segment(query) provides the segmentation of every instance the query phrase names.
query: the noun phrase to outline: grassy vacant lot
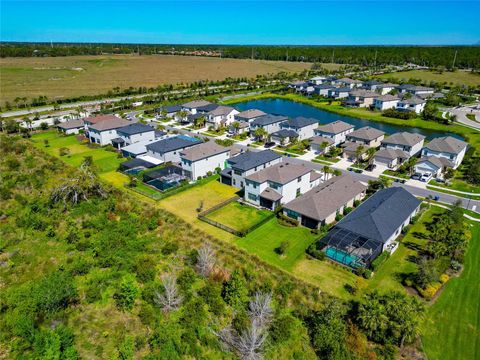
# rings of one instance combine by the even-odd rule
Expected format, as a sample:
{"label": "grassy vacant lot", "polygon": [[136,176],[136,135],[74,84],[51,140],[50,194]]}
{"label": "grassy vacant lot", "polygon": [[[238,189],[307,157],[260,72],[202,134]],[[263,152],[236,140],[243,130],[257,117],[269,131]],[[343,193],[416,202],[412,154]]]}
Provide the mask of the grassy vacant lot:
{"label": "grassy vacant lot", "polygon": [[459,85],[480,86],[480,75],[466,71],[459,70],[454,72],[445,72],[441,73],[433,71],[423,70],[413,70],[409,71],[383,74],[379,78],[394,78],[399,80],[420,79],[423,83],[428,83],[432,81],[439,82],[445,82],[452,85]]}
{"label": "grassy vacant lot", "polygon": [[214,211],[206,216],[208,218],[231,228],[235,230],[242,231],[246,230],[265,219],[270,215],[270,212],[266,210],[259,210],[253,207],[236,202],[232,202],[221,208]]}
{"label": "grassy vacant lot", "polygon": [[465,267],[460,277],[451,279],[446,285],[441,295],[437,300],[428,310],[427,318],[423,328],[423,340],[424,350],[430,360],[457,360],[480,359],[480,288],[479,284],[480,274],[480,224],[475,222],[472,226],[472,235],[465,261]]}
{"label": "grassy vacant lot", "polygon": [[153,87],[163,84],[189,83],[200,80],[222,80],[228,77],[254,77],[259,74],[276,73],[284,71],[291,72],[297,72],[310,68],[311,63],[290,62],[236,59],[223,59],[215,58],[159,55],[154,56],[114,55],[106,56],[82,56],[39,58],[6,58],[0,59],[0,92],[1,96],[0,103],[7,101],[11,102],[17,97],[24,97],[31,98],[43,95],[49,98],[65,98],[83,95],[94,95],[106,92],[115,87],[125,88],[142,86]]}

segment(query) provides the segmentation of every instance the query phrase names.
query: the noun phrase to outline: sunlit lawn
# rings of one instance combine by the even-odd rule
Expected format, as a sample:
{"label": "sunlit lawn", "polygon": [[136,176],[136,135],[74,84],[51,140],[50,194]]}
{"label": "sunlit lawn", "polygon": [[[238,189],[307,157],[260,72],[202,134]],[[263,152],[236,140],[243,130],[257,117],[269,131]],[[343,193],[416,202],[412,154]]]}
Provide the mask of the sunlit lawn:
{"label": "sunlit lawn", "polygon": [[260,210],[248,205],[241,204],[237,202],[233,202],[226,205],[227,206],[222,207],[207,215],[206,217],[217,222],[227,226],[235,230],[242,231],[247,229],[267,218],[272,213],[266,210]]}

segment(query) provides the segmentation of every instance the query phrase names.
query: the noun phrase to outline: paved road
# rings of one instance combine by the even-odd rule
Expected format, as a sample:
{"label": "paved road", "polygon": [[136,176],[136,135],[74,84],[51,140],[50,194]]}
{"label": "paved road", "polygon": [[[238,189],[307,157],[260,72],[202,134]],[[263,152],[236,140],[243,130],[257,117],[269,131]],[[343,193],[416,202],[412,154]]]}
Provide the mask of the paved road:
{"label": "paved road", "polygon": [[448,110],[449,113],[455,115],[456,117],[456,121],[460,123],[474,128],[480,130],[480,122],[475,121],[471,120],[466,117],[466,114],[473,114],[475,115],[477,120],[480,119],[480,110],[476,110],[471,108],[472,107],[460,107],[458,108],[453,108]]}

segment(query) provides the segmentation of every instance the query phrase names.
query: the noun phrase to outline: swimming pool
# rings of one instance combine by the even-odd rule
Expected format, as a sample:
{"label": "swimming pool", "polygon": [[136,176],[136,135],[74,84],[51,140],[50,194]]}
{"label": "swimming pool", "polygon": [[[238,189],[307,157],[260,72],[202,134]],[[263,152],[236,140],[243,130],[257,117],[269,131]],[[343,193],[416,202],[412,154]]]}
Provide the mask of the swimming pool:
{"label": "swimming pool", "polygon": [[355,268],[360,266],[359,260],[361,260],[357,257],[349,254],[345,252],[338,249],[336,249],[332,247],[327,247],[325,250],[327,257],[335,261],[348,266]]}

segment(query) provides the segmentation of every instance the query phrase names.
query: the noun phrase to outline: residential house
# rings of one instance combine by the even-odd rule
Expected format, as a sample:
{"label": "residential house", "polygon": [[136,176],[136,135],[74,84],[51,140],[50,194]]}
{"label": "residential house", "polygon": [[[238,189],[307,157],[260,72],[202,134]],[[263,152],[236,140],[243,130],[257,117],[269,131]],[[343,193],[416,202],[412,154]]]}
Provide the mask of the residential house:
{"label": "residential house", "polygon": [[88,138],[90,142],[99,144],[103,146],[111,144],[114,139],[118,138],[117,130],[130,124],[132,122],[116,117],[112,117],[96,123],[88,125]]}
{"label": "residential house", "polygon": [[383,83],[385,84],[378,85],[376,91],[380,93],[381,95],[385,95],[388,94],[398,86],[398,84],[387,83]]}
{"label": "residential house", "polygon": [[227,159],[231,156],[230,148],[218,145],[214,141],[210,141],[187,148],[180,152],[181,166],[186,176],[193,180],[195,180],[213,173],[218,169],[224,170]]}
{"label": "residential house", "polygon": [[275,142],[282,145],[286,145],[295,140],[299,138],[299,134],[296,131],[288,129],[281,129],[271,134],[270,139],[273,142]]}
{"label": "residential house", "polygon": [[182,110],[182,106],[180,105],[170,105],[166,106],[163,106],[156,109],[155,111],[158,115],[163,116],[166,118],[174,118],[177,113]]}
{"label": "residential house", "polygon": [[401,99],[397,104],[396,109],[396,110],[401,111],[413,111],[419,114],[424,110],[427,101],[420,98],[415,96],[416,97],[406,98]]}
{"label": "residential house", "polygon": [[165,136],[161,137],[156,137],[155,139],[151,140],[147,140],[141,141],[127,145],[121,148],[122,155],[125,157],[135,158],[141,155],[143,155],[147,154],[147,151],[146,146],[150,144],[163,139],[167,137]]}
{"label": "residential house", "polygon": [[436,138],[426,144],[422,150],[422,157],[428,157],[432,156],[435,157],[448,159],[453,165],[452,167],[455,169],[460,165],[464,157],[467,150],[468,144],[465,142],[455,138],[451,136],[442,137]]}
{"label": "residential house", "polygon": [[310,138],[314,135],[314,131],[318,126],[318,120],[313,118],[297,117],[280,123],[280,128],[283,130],[291,130],[295,131],[298,135],[298,140],[302,140]]}
{"label": "residential house", "polygon": [[212,103],[209,103],[209,104],[202,106],[201,106],[196,109],[196,113],[199,114],[206,114],[212,111],[213,111],[219,107],[220,107],[220,105]]}
{"label": "residential house", "polygon": [[336,146],[346,141],[346,136],[354,131],[354,126],[342,121],[339,120],[320,126],[314,130],[316,135],[332,139],[333,141],[333,145]]}
{"label": "residential house", "polygon": [[[234,121],[229,127],[229,128],[228,132],[231,134],[241,134],[246,133],[248,132],[250,128],[250,124],[248,122],[244,121]],[[234,125],[237,123],[239,125]]]}
{"label": "residential house", "polygon": [[316,85],[315,84],[313,93],[317,95],[326,97],[329,95],[329,91],[335,89],[335,86],[326,84],[321,84],[323,85]]}
{"label": "residential house", "polygon": [[421,95],[432,94],[434,93],[434,89],[432,88],[408,84],[404,84],[396,87],[399,93],[409,93],[413,95]]}
{"label": "residential house", "polygon": [[379,97],[378,93],[371,91],[360,89],[356,90],[354,90],[350,92],[345,102],[346,105],[356,107],[369,107],[373,105],[375,98]]}
{"label": "residential house", "polygon": [[378,81],[374,80],[370,80],[363,83],[363,89],[372,91],[376,91],[380,88],[379,87],[383,85],[383,82]]}
{"label": "residential house", "polygon": [[235,120],[241,122],[245,122],[249,123],[258,118],[262,116],[267,115],[266,113],[260,110],[256,109],[250,109],[248,110],[242,111],[235,115]]}
{"label": "residential house", "polygon": [[347,98],[349,94],[352,89],[349,87],[338,87],[340,88],[335,88],[328,90],[328,97],[332,98],[337,99]]}
{"label": "residential house", "polygon": [[430,156],[422,157],[418,160],[414,166],[415,173],[423,174],[430,173],[434,177],[441,177],[445,170],[449,168],[453,168],[454,166],[453,162],[446,158],[442,157]]}
{"label": "residential house", "polygon": [[383,83],[385,84],[378,85],[376,91],[380,93],[381,95],[385,95],[388,94],[398,86],[398,84],[387,83]]}
{"label": "residential house", "polygon": [[243,189],[245,185],[245,177],[246,177],[256,172],[274,165],[282,161],[282,156],[274,151],[268,150],[258,151],[260,152],[247,151],[232,157],[227,160],[227,168],[221,172],[221,179],[222,183],[230,185],[240,189]]}
{"label": "residential house", "polygon": [[234,116],[240,112],[233,107],[227,106],[218,106],[217,108],[207,113],[207,119],[206,121],[208,126],[213,126],[216,130],[217,128],[227,126],[231,124],[235,121]]}
{"label": "residential house", "polygon": [[344,175],[340,177],[334,177],[324,182],[313,188],[301,196],[289,202],[283,206],[283,211],[285,215],[298,221],[303,226],[314,229],[319,229],[322,225],[334,223],[337,214],[342,214],[345,208],[351,208],[356,200],[360,200],[364,198],[367,187],[358,181],[354,180],[352,176],[348,175]]}
{"label": "residential house", "polygon": [[424,144],[425,136],[415,133],[403,132],[399,132],[385,138],[381,142],[381,148],[384,149],[401,150],[407,153],[408,157],[409,158],[420,153]]}
{"label": "residential house", "polygon": [[182,104],[182,110],[189,112],[191,114],[195,114],[197,113],[197,109],[205,106],[211,104],[209,101],[203,100],[195,100],[193,101],[192,101]]}
{"label": "residential house", "polygon": [[378,166],[382,166],[392,170],[396,170],[403,162],[409,158],[408,154],[404,150],[385,148],[383,148],[376,152],[373,158],[373,163]]}
{"label": "residential house", "polygon": [[404,228],[409,225],[412,219],[420,209],[421,201],[401,187],[391,187],[379,191],[374,194],[336,224],[320,242],[326,255],[332,260],[351,267],[368,267],[383,251],[394,252],[398,246],[396,240]]}
{"label": "residential house", "polygon": [[85,125],[83,119],[75,119],[77,120],[72,120],[61,123],[57,125],[57,127],[58,131],[62,132],[68,135],[71,134],[79,134],[79,132],[84,130],[85,129]]}
{"label": "residential house", "polygon": [[367,147],[376,147],[380,146],[381,142],[384,138],[385,133],[382,131],[375,128],[368,126],[365,127],[361,128],[350,133],[346,135],[346,141],[350,142],[359,143]]}
{"label": "residential house", "polygon": [[400,100],[398,96],[394,95],[387,94],[385,95],[381,95],[375,98],[374,101],[373,105],[375,109],[382,111],[389,109],[394,109],[397,107],[398,103]]}
{"label": "residential house", "polygon": [[155,158],[164,162],[180,162],[180,153],[184,150],[188,148],[202,143],[201,141],[195,138],[182,135],[177,136],[168,138],[154,142],[150,144],[146,145],[147,152],[146,155]]}
{"label": "residential house", "polygon": [[314,77],[309,80],[311,84],[315,85],[319,85],[323,84],[326,80],[327,78],[323,76],[318,76]]}
{"label": "residential house", "polygon": [[121,128],[117,129],[117,133],[119,138],[112,140],[112,143],[118,144],[118,148],[123,146],[132,144],[141,141],[153,140],[156,138],[155,134],[155,130],[153,127],[140,123],[133,123],[128,125]]}
{"label": "residential house", "polygon": [[315,152],[313,153],[319,154],[326,153],[332,146],[336,146],[334,145],[334,141],[332,138],[328,138],[323,136],[315,136],[309,139],[310,143],[310,149]]}
{"label": "residential house", "polygon": [[297,92],[301,92],[305,90],[308,86],[312,86],[307,82],[303,81],[292,81],[288,86],[288,88],[295,90]]}
{"label": "residential house", "polygon": [[357,88],[363,85],[362,81],[357,80],[349,78],[341,78],[336,81],[336,84],[340,85],[340,86],[349,88],[350,89]]}
{"label": "residential house", "polygon": [[291,201],[320,183],[320,175],[309,168],[302,164],[294,164],[287,162],[281,162],[277,164],[256,172],[245,177],[245,192],[244,197],[246,201],[258,206],[273,210],[277,208],[281,205]]}
{"label": "residential house", "polygon": [[283,116],[267,114],[267,115],[259,117],[253,120],[250,124],[250,131],[252,135],[255,131],[255,130],[259,128],[263,128],[267,133],[267,134],[271,134],[281,129],[279,124],[289,119],[285,116]]}
{"label": "residential house", "polygon": [[108,120],[117,120],[122,119],[112,114],[108,114],[104,115],[100,115],[90,116],[86,117],[83,119],[85,127],[85,132],[86,136],[88,136],[89,128],[89,126]]}

